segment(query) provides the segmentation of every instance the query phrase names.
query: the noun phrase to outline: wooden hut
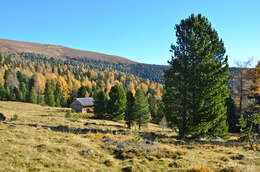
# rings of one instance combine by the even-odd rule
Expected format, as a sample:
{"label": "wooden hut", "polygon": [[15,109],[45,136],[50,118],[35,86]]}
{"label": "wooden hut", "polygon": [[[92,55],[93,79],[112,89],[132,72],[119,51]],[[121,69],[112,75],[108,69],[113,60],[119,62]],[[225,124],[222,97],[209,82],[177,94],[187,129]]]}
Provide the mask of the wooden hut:
{"label": "wooden hut", "polygon": [[91,97],[87,97],[89,98],[75,98],[77,99],[73,102],[72,103],[70,107],[76,112],[79,113],[91,113],[93,112],[94,104],[94,99]]}

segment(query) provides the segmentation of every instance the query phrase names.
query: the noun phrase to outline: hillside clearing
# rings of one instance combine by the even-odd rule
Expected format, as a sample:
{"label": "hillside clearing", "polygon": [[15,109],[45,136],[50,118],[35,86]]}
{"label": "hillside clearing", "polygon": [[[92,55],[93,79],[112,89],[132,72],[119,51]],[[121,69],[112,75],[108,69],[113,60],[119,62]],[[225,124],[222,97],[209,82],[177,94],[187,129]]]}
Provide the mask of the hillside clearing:
{"label": "hillside clearing", "polygon": [[[164,131],[158,126],[154,124],[149,124],[149,127],[141,131],[140,136],[134,132],[128,130],[123,122],[117,122],[91,119],[80,115],[75,115],[71,118],[64,118],[67,108],[54,108],[26,103],[12,102],[0,102],[0,112],[4,114],[8,119],[0,124],[0,171],[128,171],[190,171],[194,170],[201,171],[219,171],[222,169],[227,171],[232,169],[238,171],[260,171],[260,146],[257,151],[252,151],[243,143],[238,143],[236,135],[227,140],[187,141],[178,140],[175,133],[168,129]],[[19,118],[14,121],[9,120],[16,114]]]}

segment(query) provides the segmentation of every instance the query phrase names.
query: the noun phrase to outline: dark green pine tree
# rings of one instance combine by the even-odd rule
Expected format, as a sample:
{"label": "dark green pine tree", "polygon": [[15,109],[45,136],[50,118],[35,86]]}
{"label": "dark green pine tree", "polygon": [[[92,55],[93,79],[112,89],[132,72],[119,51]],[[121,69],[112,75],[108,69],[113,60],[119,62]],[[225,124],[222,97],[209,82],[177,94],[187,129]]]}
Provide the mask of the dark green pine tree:
{"label": "dark green pine tree", "polygon": [[45,87],[45,96],[44,94],[45,103],[50,106],[55,106],[55,101],[54,92],[52,87],[50,83],[48,82],[46,82]]}
{"label": "dark green pine tree", "polygon": [[110,98],[108,102],[108,112],[111,116],[112,119],[116,121],[124,119],[125,112],[126,106],[126,101],[127,103],[125,92],[122,86],[116,85],[112,87],[109,93],[109,96]]}
{"label": "dark green pine tree", "polygon": [[37,95],[36,91],[34,87],[36,80],[36,75],[34,74],[30,79],[28,84],[29,90],[27,101],[31,103],[36,104],[37,102]]}
{"label": "dark green pine tree", "polygon": [[31,103],[36,104],[37,102],[37,94],[35,88],[32,88],[29,93],[29,97],[28,95],[29,99],[28,101]]}
{"label": "dark green pine tree", "polygon": [[95,96],[94,97],[95,103],[94,110],[94,114],[95,114],[97,118],[103,119],[106,118],[107,108],[107,97],[104,91],[102,90],[98,90]]}
{"label": "dark green pine tree", "polygon": [[61,107],[62,105],[62,107],[66,106],[66,102],[63,102],[67,99],[65,99],[61,88],[58,83],[57,85],[56,83],[56,87],[54,92],[55,102],[55,103],[57,107]]}
{"label": "dark green pine tree", "polygon": [[18,88],[14,87],[10,87],[10,93],[9,100],[14,101],[16,101],[16,89]]}
{"label": "dark green pine tree", "polygon": [[86,94],[87,90],[88,89],[84,86],[81,86],[78,91],[78,97],[80,98],[84,98]]}
{"label": "dark green pine tree", "polygon": [[155,120],[156,123],[159,123],[165,115],[165,107],[164,103],[160,100],[158,102],[158,107],[157,114]]}
{"label": "dark green pine tree", "polygon": [[135,119],[134,112],[135,99],[132,92],[130,91],[128,91],[126,97],[127,95],[127,101],[125,115],[125,120],[127,125],[130,130],[133,125]]}
{"label": "dark green pine tree", "polygon": [[37,104],[39,104],[43,105],[44,103],[44,95],[39,93],[37,95]]}
{"label": "dark green pine tree", "polygon": [[151,95],[150,95],[148,99],[149,106],[149,110],[152,117],[152,119],[155,123],[156,122],[157,114],[157,101],[155,97]]}
{"label": "dark green pine tree", "polygon": [[[4,100],[5,99],[6,91],[4,87],[0,84],[0,100]],[[0,56],[1,56],[1,55],[0,54]]]}
{"label": "dark green pine tree", "polygon": [[5,70],[4,77],[5,82],[4,86],[7,87],[8,86],[7,82],[10,77],[11,73],[10,68],[9,70]]}
{"label": "dark green pine tree", "polygon": [[165,84],[165,90],[163,98],[167,120],[171,127],[177,127],[179,131],[179,136],[184,137],[189,134],[193,136],[199,136],[212,135],[224,137],[228,134],[228,127],[226,121],[226,117],[227,109],[225,105],[225,99],[230,95],[227,86],[230,80],[228,65],[227,61],[228,59],[225,53],[224,43],[220,40],[216,31],[211,26],[208,20],[200,14],[196,16],[193,13],[189,18],[182,20],[180,24],[175,26],[177,41],[177,45],[172,45],[170,51],[174,53],[170,62],[171,68],[165,72],[164,78]]}
{"label": "dark green pine tree", "polygon": [[240,127],[238,126],[239,124],[239,114],[237,114],[237,110],[235,104],[235,103],[231,96],[230,96],[226,99],[227,113],[227,120],[229,127],[229,132],[238,132],[240,131]]}
{"label": "dark green pine tree", "polygon": [[25,82],[20,82],[19,91],[18,96],[18,100],[24,102],[27,100],[27,95],[28,97],[29,93],[27,86]]}
{"label": "dark green pine tree", "polygon": [[148,101],[144,93],[141,89],[137,89],[135,97],[134,112],[134,114],[135,120],[139,127],[140,130],[142,126],[147,126],[147,125],[149,121],[149,106]]}
{"label": "dark green pine tree", "polygon": [[5,86],[5,99],[7,100],[11,100],[11,94],[10,87],[9,86]]}

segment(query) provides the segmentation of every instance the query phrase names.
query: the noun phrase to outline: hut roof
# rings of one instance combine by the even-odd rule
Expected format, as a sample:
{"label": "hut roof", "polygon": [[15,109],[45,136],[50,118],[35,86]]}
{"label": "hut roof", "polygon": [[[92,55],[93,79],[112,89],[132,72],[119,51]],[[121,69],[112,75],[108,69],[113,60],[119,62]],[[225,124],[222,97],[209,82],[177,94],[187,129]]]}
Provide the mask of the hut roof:
{"label": "hut roof", "polygon": [[94,99],[91,97],[87,97],[89,98],[76,98],[77,101],[80,102],[81,105],[84,106],[93,106],[94,104]]}

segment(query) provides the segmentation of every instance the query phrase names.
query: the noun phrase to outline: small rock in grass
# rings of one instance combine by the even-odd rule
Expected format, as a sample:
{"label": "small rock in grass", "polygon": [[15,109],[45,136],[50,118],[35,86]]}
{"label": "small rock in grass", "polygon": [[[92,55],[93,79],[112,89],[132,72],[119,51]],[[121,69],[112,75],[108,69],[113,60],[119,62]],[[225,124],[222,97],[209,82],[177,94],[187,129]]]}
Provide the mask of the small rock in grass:
{"label": "small rock in grass", "polygon": [[241,160],[245,158],[246,157],[242,154],[237,154],[239,155],[235,155],[231,156],[231,159],[236,160]]}
{"label": "small rock in grass", "polygon": [[206,140],[206,139],[202,137],[197,137],[199,138],[195,138],[195,141],[200,142],[205,142]]}
{"label": "small rock in grass", "polygon": [[105,165],[109,167],[113,166],[113,165],[112,161],[108,160],[107,159],[104,163]]}
{"label": "small rock in grass", "polygon": [[219,141],[223,141],[223,139],[221,137],[217,136],[216,135],[215,140]]}
{"label": "small rock in grass", "polygon": [[92,154],[94,151],[91,149],[86,149],[81,151],[84,153]]}
{"label": "small rock in grass", "polygon": [[198,138],[198,141],[205,141],[207,139],[203,138],[199,137],[201,138]]}
{"label": "small rock in grass", "polygon": [[154,145],[154,143],[152,141],[148,140],[147,139],[145,143],[147,144]]}
{"label": "small rock in grass", "polygon": [[127,167],[122,168],[122,172],[133,172],[133,170],[134,172],[133,167],[129,166]]}

